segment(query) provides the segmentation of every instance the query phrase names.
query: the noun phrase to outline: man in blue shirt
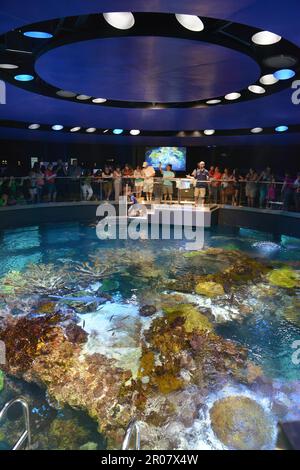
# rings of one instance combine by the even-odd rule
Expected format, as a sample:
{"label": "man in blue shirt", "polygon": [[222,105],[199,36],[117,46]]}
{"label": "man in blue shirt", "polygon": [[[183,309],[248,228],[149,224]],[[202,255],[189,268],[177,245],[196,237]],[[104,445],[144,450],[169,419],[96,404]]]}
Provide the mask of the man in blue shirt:
{"label": "man in blue shirt", "polygon": [[159,169],[160,171],[163,176],[163,184],[162,189],[164,200],[166,203],[169,196],[170,202],[172,202],[173,190],[173,184],[172,179],[176,178],[175,177],[175,173],[172,170],[172,166],[173,165],[169,164],[166,166],[166,170],[162,170],[162,166],[160,162]]}
{"label": "man in blue shirt", "polygon": [[195,193],[194,192],[195,200],[195,205],[197,208],[199,199],[200,197],[201,205],[204,206],[204,205],[206,194],[208,188],[209,174],[205,167],[205,162],[203,162],[203,161],[198,163],[197,167],[198,168],[193,171],[192,176],[188,175],[189,178],[193,178],[196,180]]}

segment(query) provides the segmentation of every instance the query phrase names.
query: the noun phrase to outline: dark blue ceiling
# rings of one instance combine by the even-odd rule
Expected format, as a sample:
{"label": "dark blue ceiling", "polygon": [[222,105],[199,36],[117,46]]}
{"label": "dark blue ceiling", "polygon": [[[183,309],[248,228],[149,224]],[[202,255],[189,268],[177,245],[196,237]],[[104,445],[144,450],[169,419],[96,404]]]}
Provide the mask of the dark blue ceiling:
{"label": "dark blue ceiling", "polygon": [[[41,77],[55,86],[90,95],[115,99],[163,101],[199,99],[223,94],[240,89],[257,80],[260,71],[252,59],[235,51],[203,43],[165,38],[146,37],[142,38],[120,38],[97,40],[60,47],[45,54],[37,61],[36,68]],[[291,100],[292,90],[287,90],[257,100],[203,109],[119,109],[68,102],[31,93],[7,84],[7,105],[0,105],[0,119],[4,119],[87,127],[157,130],[250,128],[300,123],[300,107],[293,105]],[[230,20],[275,32],[300,46],[300,32],[299,28],[300,0],[279,1],[275,0],[175,0],[114,0],[54,0],[47,2],[32,0],[0,0],[0,34],[24,25],[53,18],[109,11],[136,11],[185,13]],[[300,139],[298,134],[282,135],[226,137],[209,137],[177,139],[172,138],[72,135],[55,132],[28,131],[0,128],[0,138],[69,142],[158,144],[216,145],[225,144],[280,144],[297,143]]]}

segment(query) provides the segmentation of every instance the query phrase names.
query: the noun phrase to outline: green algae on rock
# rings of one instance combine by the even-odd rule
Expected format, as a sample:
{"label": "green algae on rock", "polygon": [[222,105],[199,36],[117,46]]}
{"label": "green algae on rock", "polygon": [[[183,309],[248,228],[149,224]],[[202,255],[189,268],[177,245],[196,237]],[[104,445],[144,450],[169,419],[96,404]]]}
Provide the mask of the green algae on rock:
{"label": "green algae on rock", "polygon": [[222,285],[211,281],[204,281],[198,283],[195,288],[195,292],[200,295],[203,295],[212,298],[224,295],[225,294],[224,289]]}
{"label": "green algae on rock", "polygon": [[270,417],[262,407],[255,401],[245,396],[231,396],[216,401],[210,411],[211,422],[213,430],[221,442],[231,449],[242,450],[260,450],[266,448],[271,441],[271,437],[274,433],[274,425]]}
{"label": "green algae on rock", "polygon": [[4,373],[1,369],[0,371],[0,394],[3,391],[4,387]]}

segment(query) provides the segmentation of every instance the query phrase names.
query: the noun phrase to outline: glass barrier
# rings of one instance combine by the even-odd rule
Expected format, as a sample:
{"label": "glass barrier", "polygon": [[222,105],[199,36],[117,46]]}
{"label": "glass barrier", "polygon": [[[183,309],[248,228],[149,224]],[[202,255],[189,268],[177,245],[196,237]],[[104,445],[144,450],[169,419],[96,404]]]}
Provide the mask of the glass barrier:
{"label": "glass barrier", "polygon": [[225,205],[255,207],[263,209],[300,211],[300,188],[295,183],[251,181],[243,180],[237,181],[229,180],[216,181],[212,180],[198,188],[194,179],[188,178],[151,178],[147,180],[137,179],[133,177],[111,178],[106,178],[91,176],[74,178],[68,177],[51,177],[47,179],[35,177],[0,177],[0,207],[24,204],[89,201],[93,202],[108,201],[118,201],[120,196],[124,195],[133,200],[135,198],[139,201],[174,204],[189,204],[193,203],[209,205]]}

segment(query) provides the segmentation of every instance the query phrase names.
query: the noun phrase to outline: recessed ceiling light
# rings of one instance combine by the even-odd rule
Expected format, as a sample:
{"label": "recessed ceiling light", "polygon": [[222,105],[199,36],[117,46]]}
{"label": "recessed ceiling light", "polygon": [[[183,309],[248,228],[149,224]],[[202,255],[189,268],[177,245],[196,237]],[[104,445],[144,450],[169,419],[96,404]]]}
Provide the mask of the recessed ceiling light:
{"label": "recessed ceiling light", "polygon": [[180,14],[175,14],[176,18],[181,25],[187,29],[188,29],[195,32],[199,32],[204,30],[204,25],[202,21],[198,16],[194,15]]}
{"label": "recessed ceiling light", "polygon": [[210,136],[214,134],[215,134],[215,130],[211,129],[212,130],[204,130],[204,134],[208,136]]}
{"label": "recessed ceiling light", "polygon": [[23,33],[24,35],[25,36],[37,39],[48,39],[53,37],[53,35],[49,33],[45,32],[37,31],[28,31]]}
{"label": "recessed ceiling light", "polygon": [[77,100],[83,101],[88,100],[92,97],[87,95],[82,94],[77,96]]}
{"label": "recessed ceiling light", "polygon": [[278,82],[278,79],[272,74],[268,74],[266,75],[261,77],[260,79],[260,83],[264,85],[272,85]]}
{"label": "recessed ceiling light", "polygon": [[88,133],[94,133],[96,130],[96,128],[90,127],[92,128],[87,128],[86,131]]}
{"label": "recessed ceiling light", "polygon": [[115,135],[119,135],[123,133],[123,129],[114,129],[113,132]]}
{"label": "recessed ceiling light", "polygon": [[108,132],[109,130],[110,129],[107,129],[103,130],[103,132],[104,134]]}
{"label": "recessed ceiling light", "polygon": [[293,70],[289,69],[281,69],[283,70],[278,70],[278,71],[274,73],[274,77],[279,80],[287,80],[293,78],[296,74]]}
{"label": "recessed ceiling light", "polygon": [[252,42],[258,45],[263,45],[265,46],[275,44],[279,42],[282,38],[278,35],[268,31],[262,31],[258,33],[257,33],[252,36]]}
{"label": "recessed ceiling light", "polygon": [[19,74],[21,75],[17,75],[13,78],[15,78],[15,80],[23,82],[31,81],[35,78],[31,75],[27,74]]}
{"label": "recessed ceiling light", "polygon": [[111,12],[109,13],[104,13],[103,15],[108,24],[118,29],[125,30],[129,29],[134,26],[135,22],[134,15],[130,12]]}
{"label": "recessed ceiling light", "polygon": [[251,129],[251,133],[256,134],[260,133],[264,130],[262,129],[264,128],[258,127]]}
{"label": "recessed ceiling light", "polygon": [[36,130],[36,129],[40,128],[40,124],[31,124],[27,127],[32,130]]}
{"label": "recessed ceiling light", "polygon": [[217,99],[211,99],[213,100],[208,100],[206,103],[206,104],[211,105],[213,105],[221,103],[221,100]]}
{"label": "recessed ceiling light", "polygon": [[282,125],[284,126],[279,126],[275,128],[276,132],[285,132],[289,129],[288,126],[286,126]]}
{"label": "recessed ceiling light", "polygon": [[103,103],[104,103],[108,100],[104,98],[96,98],[92,100],[94,104],[95,103],[100,104]]}
{"label": "recessed ceiling light", "polygon": [[135,136],[140,134],[140,130],[134,129],[135,130],[131,130],[130,133],[131,135]]}
{"label": "recessed ceiling light", "polygon": [[77,132],[82,128],[80,127],[74,127],[70,129],[70,132]]}
{"label": "recessed ceiling light", "polygon": [[248,88],[249,91],[255,94],[263,94],[267,91],[262,87],[257,85],[250,85]]}
{"label": "recessed ceiling light", "polygon": [[274,56],[268,57],[262,61],[268,67],[279,70],[282,69],[287,68],[291,68],[295,67],[298,63],[298,59],[292,56],[289,56],[282,54]]}
{"label": "recessed ceiling light", "polygon": [[237,92],[233,92],[235,93],[230,93],[225,96],[225,99],[230,101],[239,99],[241,96],[241,94]]}
{"label": "recessed ceiling light", "polygon": [[20,68],[17,65],[13,64],[7,64],[3,63],[5,64],[0,64],[0,68],[3,69],[15,69]]}
{"label": "recessed ceiling light", "polygon": [[69,91],[64,90],[60,90],[56,92],[57,95],[61,97],[68,98],[72,98],[76,96],[76,93]]}
{"label": "recessed ceiling light", "polygon": [[52,128],[54,131],[59,131],[63,129],[63,126],[61,125],[53,125]]}

